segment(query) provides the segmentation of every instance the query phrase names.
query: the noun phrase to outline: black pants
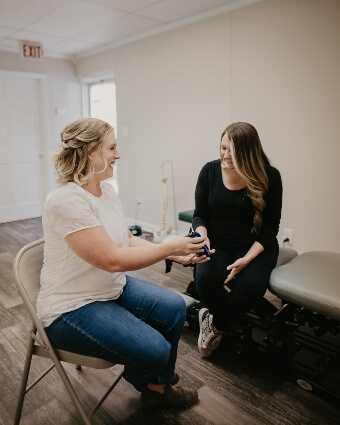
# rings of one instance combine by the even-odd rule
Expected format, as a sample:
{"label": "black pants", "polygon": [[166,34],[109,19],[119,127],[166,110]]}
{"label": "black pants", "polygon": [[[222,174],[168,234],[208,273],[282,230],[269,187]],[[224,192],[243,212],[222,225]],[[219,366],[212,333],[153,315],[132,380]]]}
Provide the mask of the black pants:
{"label": "black pants", "polygon": [[228,252],[217,247],[211,246],[217,250],[208,262],[196,265],[196,283],[198,292],[203,305],[209,309],[210,313],[214,315],[213,322],[217,329],[222,331],[227,328],[229,324],[243,319],[248,311],[262,298],[268,288],[270,273],[276,265],[279,251],[278,243],[276,242],[269,248],[268,248],[258,256],[241,271],[228,285],[229,293],[226,289],[224,282],[229,273],[226,267],[245,255],[248,251],[248,249],[235,252]]}

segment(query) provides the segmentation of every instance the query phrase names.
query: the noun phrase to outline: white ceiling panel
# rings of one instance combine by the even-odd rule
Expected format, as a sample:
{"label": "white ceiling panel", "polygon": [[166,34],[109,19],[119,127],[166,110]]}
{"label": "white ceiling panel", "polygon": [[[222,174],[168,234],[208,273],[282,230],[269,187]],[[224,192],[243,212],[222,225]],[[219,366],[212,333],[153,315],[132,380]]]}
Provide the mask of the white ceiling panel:
{"label": "white ceiling panel", "polygon": [[0,0],[0,25],[12,26],[18,28],[30,23],[49,13],[67,2],[69,0]]}
{"label": "white ceiling panel", "polygon": [[[117,43],[122,39],[126,39],[137,35],[138,34],[147,32],[159,27],[162,25],[159,21],[151,20],[146,18],[133,15],[127,15],[115,21],[114,25],[107,25],[101,28],[100,34],[95,30],[90,31],[82,35],[82,38],[86,40],[91,40],[96,39],[97,41],[106,45],[110,42],[111,43]],[[102,35],[101,39],[99,39],[99,35]]]}
{"label": "white ceiling panel", "polygon": [[209,10],[229,4],[235,3],[235,0],[224,1],[226,0],[165,0],[157,3],[138,12],[140,15],[150,17],[161,20],[168,23],[190,17],[197,14],[200,14]]}
{"label": "white ceiling panel", "polygon": [[95,49],[97,45],[96,43],[87,42],[83,41],[75,40],[69,40],[61,42],[53,47],[54,52],[61,54],[64,54],[72,56],[86,51]]}
{"label": "white ceiling panel", "polygon": [[126,43],[210,17],[263,0],[0,0],[0,50],[19,52],[19,41],[25,41],[38,42],[42,44],[45,56],[50,57],[75,58],[92,54],[96,50],[105,49]]}
{"label": "white ceiling panel", "polygon": [[7,37],[11,35],[16,32],[16,29],[13,28],[3,27],[0,26],[0,41],[3,38]]}
{"label": "white ceiling panel", "polygon": [[164,2],[162,1],[164,0],[94,0],[92,1],[96,3],[105,5],[121,11],[133,13],[151,5]]}
{"label": "white ceiling panel", "polygon": [[27,29],[36,32],[40,32],[53,35],[62,35],[66,37],[70,37],[78,35],[91,29],[100,28],[101,25],[104,25],[125,14],[102,5],[87,2],[79,0],[71,0],[59,8],[27,27]]}

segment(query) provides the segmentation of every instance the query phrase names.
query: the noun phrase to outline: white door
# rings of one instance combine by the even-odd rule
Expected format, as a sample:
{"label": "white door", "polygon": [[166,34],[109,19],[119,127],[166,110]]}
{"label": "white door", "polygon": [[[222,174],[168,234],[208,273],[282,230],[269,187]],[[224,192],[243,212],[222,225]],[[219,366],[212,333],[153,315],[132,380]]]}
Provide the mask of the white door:
{"label": "white door", "polygon": [[30,78],[15,78],[0,76],[0,223],[18,220],[40,216],[42,212],[42,165],[43,161],[41,137],[42,137],[40,114],[41,92],[39,80]]}

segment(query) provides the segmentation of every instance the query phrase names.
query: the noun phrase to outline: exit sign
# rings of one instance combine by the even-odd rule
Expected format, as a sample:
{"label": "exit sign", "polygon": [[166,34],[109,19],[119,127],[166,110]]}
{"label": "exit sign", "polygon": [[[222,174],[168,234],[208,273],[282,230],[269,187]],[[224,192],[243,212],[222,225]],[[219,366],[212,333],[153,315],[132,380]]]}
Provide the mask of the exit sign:
{"label": "exit sign", "polygon": [[23,59],[27,59],[42,60],[43,58],[43,50],[42,45],[38,43],[28,42],[20,42],[20,57]]}

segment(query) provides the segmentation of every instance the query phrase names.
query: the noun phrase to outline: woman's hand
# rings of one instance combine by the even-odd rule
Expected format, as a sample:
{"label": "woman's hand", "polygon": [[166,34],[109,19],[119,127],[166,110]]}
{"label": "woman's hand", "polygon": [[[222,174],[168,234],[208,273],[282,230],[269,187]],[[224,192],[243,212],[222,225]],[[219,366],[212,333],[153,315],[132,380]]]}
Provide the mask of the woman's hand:
{"label": "woman's hand", "polygon": [[[210,247],[210,241],[207,235],[207,229],[205,227],[201,226],[200,225],[197,229],[196,227],[196,232],[197,232],[204,238],[205,244],[208,248],[211,253],[215,253],[215,249],[211,250]],[[203,262],[201,261],[193,261],[196,263]]]}
{"label": "woman's hand", "polygon": [[224,282],[224,285],[226,285],[242,270],[250,263],[243,257],[237,260],[232,264],[227,267],[227,270],[230,270],[230,272],[227,278]]}
{"label": "woman's hand", "polygon": [[259,242],[255,241],[249,250],[244,257],[240,258],[237,260],[232,264],[227,267],[227,270],[231,270],[231,271],[227,278],[224,282],[224,285],[226,285],[239,273],[255,258],[259,255],[264,251],[263,247]]}
{"label": "woman's hand", "polygon": [[177,257],[185,257],[189,255],[193,255],[194,256],[199,253],[204,253],[203,247],[205,244],[205,239],[202,237],[189,237],[187,232],[179,236],[175,236],[170,239],[163,242],[163,245],[170,245],[171,253],[170,257],[176,256]]}
{"label": "woman's hand", "polygon": [[[189,254],[190,255],[182,256],[172,256],[168,258],[174,261],[175,261],[184,265],[197,264],[206,262],[210,260],[210,257],[205,255]],[[209,251],[211,252],[209,253],[213,254],[215,253],[215,249],[213,249]]]}

